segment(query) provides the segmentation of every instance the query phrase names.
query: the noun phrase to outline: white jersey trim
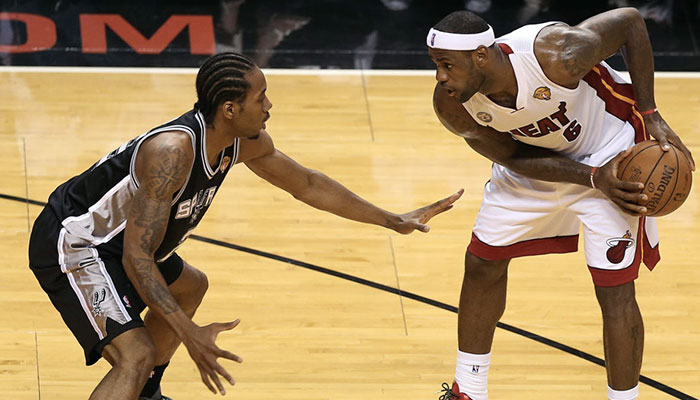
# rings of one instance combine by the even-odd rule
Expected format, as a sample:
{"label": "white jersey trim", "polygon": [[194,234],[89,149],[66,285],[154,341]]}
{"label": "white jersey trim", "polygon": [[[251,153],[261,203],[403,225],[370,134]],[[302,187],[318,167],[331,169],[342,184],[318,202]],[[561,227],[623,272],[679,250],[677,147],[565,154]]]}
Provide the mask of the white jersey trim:
{"label": "white jersey trim", "polygon": [[[192,129],[183,125],[172,125],[156,129],[147,133],[136,145],[130,163],[130,176],[137,189],[140,186],[135,171],[135,163],[139,148],[146,139],[156,134],[171,131],[181,131],[189,134],[192,144],[193,153],[197,154],[196,143],[196,135]],[[194,165],[196,160],[194,159],[187,178],[183,185],[177,194],[173,199],[171,205],[175,204],[181,196],[189,182]]]}
{"label": "white jersey trim", "polygon": [[101,341],[104,337],[104,336],[88,307],[82,294],[72,274],[67,271],[65,260],[65,255],[62,250],[64,238],[67,230],[63,227],[60,232],[57,244],[58,256],[58,260],[61,270],[67,277],[74,292],[80,303],[87,318],[90,322]]}
{"label": "white jersey trim", "polygon": [[206,124],[200,111],[198,109],[194,116],[198,122],[200,126],[202,141],[200,148],[200,153],[202,158],[204,169],[208,179],[212,179],[215,174],[220,170],[223,159],[223,154],[225,150],[222,150],[219,157],[219,163],[216,169],[212,169],[206,153]]}
{"label": "white jersey trim", "polygon": [[[122,180],[105,193],[99,200],[89,207],[87,212],[81,215],[68,217],[62,221],[62,225],[66,230],[73,228],[70,232],[73,234],[79,234],[75,228],[82,230],[83,227],[92,227],[93,231],[89,232],[84,231],[82,235],[78,235],[82,238],[89,241],[92,245],[99,245],[110,240],[125,228],[126,224],[125,214],[122,221],[117,226],[102,237],[98,237],[94,236],[94,215],[111,199],[119,192],[123,190],[129,190],[129,185],[132,183],[129,176],[125,176]],[[87,221],[91,221],[93,223],[86,224]]]}

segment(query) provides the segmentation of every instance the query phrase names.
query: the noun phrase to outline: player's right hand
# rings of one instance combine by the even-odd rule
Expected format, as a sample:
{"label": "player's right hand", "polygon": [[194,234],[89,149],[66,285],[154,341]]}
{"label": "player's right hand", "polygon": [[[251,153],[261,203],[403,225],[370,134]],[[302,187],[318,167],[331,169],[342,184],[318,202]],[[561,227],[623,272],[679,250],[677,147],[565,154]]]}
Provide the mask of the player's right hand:
{"label": "player's right hand", "polygon": [[[217,361],[218,358],[224,358],[241,363],[242,358],[228,351],[221,349],[215,344],[216,338],[220,332],[233,329],[241,322],[238,318],[236,321],[225,323],[213,323],[204,327],[196,326],[183,339],[183,343],[186,347],[192,359],[198,367],[203,382],[209,389],[215,395],[217,391],[223,395],[227,394],[219,378],[219,374],[232,385],[236,383],[227,371]],[[216,390],[212,383],[216,384]]]}
{"label": "player's right hand", "polygon": [[647,209],[644,205],[648,200],[648,196],[641,193],[644,188],[644,184],[640,182],[623,181],[619,179],[617,175],[619,166],[622,160],[630,153],[631,149],[627,149],[599,168],[594,175],[594,179],[595,187],[602,191],[608,197],[625,213],[635,216],[640,216],[646,213]]}

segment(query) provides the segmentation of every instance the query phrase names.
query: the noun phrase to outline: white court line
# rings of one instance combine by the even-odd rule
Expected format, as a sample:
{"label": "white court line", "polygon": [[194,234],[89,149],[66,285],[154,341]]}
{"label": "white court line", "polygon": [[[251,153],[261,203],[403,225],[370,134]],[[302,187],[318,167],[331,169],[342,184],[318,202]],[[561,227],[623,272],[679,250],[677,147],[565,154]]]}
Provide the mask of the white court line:
{"label": "white court line", "polygon": [[[137,67],[54,67],[0,66],[0,72],[41,73],[93,73],[116,74],[171,74],[196,75],[198,68],[159,68]],[[355,70],[333,69],[262,69],[266,75],[283,75],[340,76],[434,76],[435,70]],[[677,78],[700,79],[700,72],[655,72],[655,78]],[[629,79],[629,74],[621,70],[620,74]]]}

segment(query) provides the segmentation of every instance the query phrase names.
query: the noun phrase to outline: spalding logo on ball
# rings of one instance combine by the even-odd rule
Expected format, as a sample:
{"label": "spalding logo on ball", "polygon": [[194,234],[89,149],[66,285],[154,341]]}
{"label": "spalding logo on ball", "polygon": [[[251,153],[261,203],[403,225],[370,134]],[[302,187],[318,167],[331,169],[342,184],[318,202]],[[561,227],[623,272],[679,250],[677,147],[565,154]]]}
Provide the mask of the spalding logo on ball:
{"label": "spalding logo on ball", "polygon": [[691,164],[684,154],[673,145],[668,151],[663,151],[657,141],[649,140],[637,144],[631,149],[631,153],[621,162],[618,171],[618,178],[625,181],[634,181],[644,183],[643,193],[647,195],[649,199],[645,205],[648,211],[646,216],[661,216],[669,214],[679,208],[688,197],[692,184]]}

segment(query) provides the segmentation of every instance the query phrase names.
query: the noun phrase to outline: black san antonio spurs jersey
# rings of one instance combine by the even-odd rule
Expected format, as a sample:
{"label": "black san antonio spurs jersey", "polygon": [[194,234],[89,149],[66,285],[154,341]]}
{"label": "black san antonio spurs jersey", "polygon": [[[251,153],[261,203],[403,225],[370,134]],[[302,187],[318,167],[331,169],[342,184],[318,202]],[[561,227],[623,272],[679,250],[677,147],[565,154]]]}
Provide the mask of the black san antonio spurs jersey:
{"label": "black san antonio spurs jersey", "polygon": [[129,141],[103,158],[86,171],[58,187],[49,197],[49,205],[63,225],[59,247],[66,247],[62,255],[73,260],[61,259],[62,266],[77,265],[80,259],[88,258],[95,247],[120,258],[123,251],[123,233],[130,204],[139,183],[134,171],[135,159],[141,144],[149,137],[166,131],[181,131],[190,135],[195,157],[189,177],[181,189],[174,194],[166,233],[154,256],[157,261],[162,261],[175,251],[197,225],[209,207],[217,190],[231,166],[236,162],[239,148],[239,139],[235,139],[233,145],[226,148],[219,156],[217,167],[213,169],[206,155],[206,130],[203,116],[198,110],[192,110],[173,120]]}

